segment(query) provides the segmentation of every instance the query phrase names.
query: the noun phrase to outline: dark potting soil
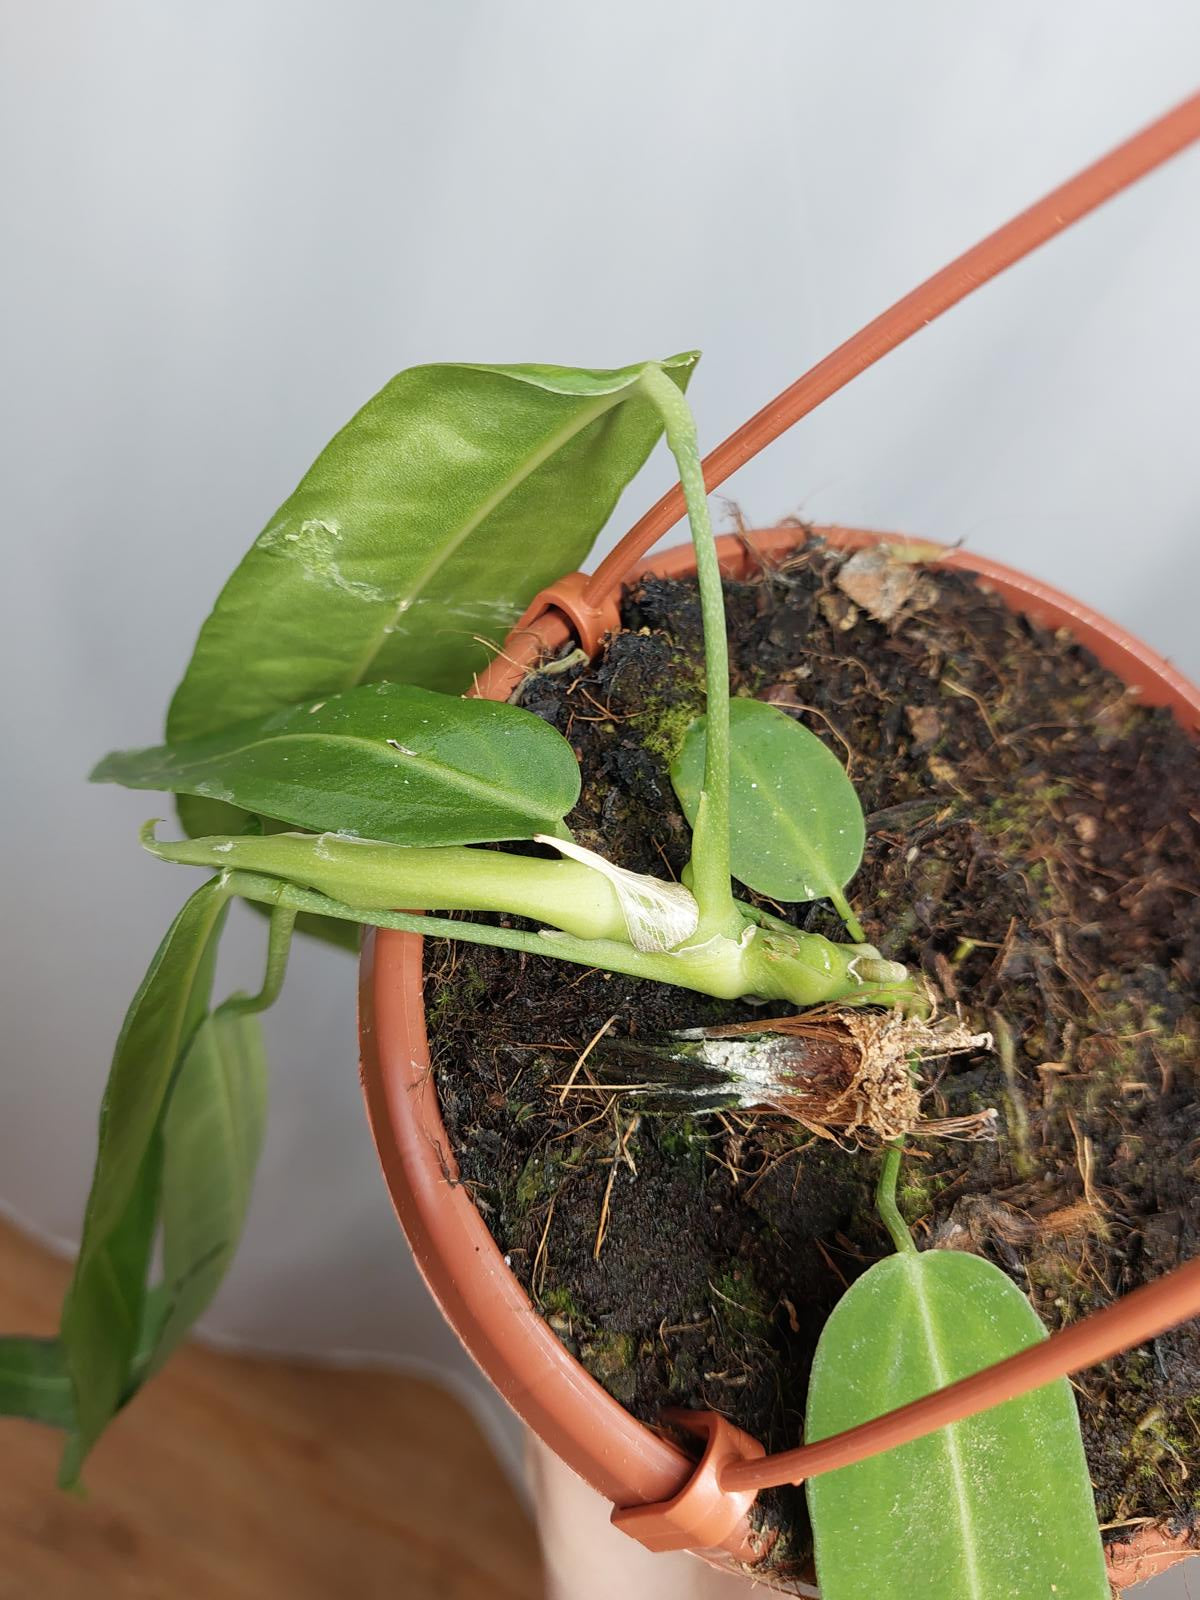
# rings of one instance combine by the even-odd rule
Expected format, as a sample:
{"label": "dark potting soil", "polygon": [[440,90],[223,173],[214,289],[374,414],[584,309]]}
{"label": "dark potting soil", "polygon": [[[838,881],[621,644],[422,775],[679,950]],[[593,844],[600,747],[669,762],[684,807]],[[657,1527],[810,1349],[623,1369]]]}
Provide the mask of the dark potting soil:
{"label": "dark potting soil", "polygon": [[[942,1061],[924,1086],[927,1117],[998,1111],[995,1142],[911,1139],[899,1200],[921,1243],[977,1251],[1003,1267],[1057,1329],[1200,1250],[1200,1112],[1195,992],[1200,970],[1200,751],[1164,711],[1147,709],[1070,637],[1032,627],[966,574],[903,567],[870,574],[814,540],[752,580],[726,585],[734,690],[788,706],[847,763],[869,820],[866,858],[849,894],[869,937],[885,955],[920,969],[948,1009],[995,1036],[997,1048]],[[675,1029],[765,1013],[539,958],[443,942],[429,947],[426,996],[439,1097],[465,1181],[513,1269],[563,1341],[620,1403],[651,1425],[668,1405],[720,1410],[775,1451],[800,1442],[808,1369],[821,1325],[847,1285],[890,1247],[871,1203],[879,1157],[778,1120],[739,1113],[644,1115],[618,1093],[590,1088],[586,1064],[568,1095],[560,1087],[597,1031],[649,1040]],[[623,628],[595,664],[569,664],[526,681],[519,699],[570,739],[584,768],[584,796],[569,822],[579,842],[634,870],[675,876],[687,860],[689,834],[667,777],[667,762],[703,698],[700,619],[694,582],[647,579],[624,597]],[[1194,1527],[1200,1510],[1200,1334],[1194,1322],[1075,1380],[1100,1520],[1117,1540],[1148,1517]],[[778,1532],[775,1570],[801,1566],[811,1547],[801,1491],[780,1491],[760,1511]],[[845,938],[831,909],[822,904],[781,909],[803,927]]]}

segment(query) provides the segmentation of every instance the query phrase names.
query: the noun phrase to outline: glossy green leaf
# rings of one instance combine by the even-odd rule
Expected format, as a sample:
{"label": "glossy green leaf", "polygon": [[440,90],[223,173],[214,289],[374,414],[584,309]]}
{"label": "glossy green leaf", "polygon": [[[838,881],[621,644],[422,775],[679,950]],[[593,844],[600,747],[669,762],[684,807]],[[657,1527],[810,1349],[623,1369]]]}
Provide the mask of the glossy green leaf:
{"label": "glossy green leaf", "polygon": [[66,1429],[73,1429],[75,1418],[71,1383],[59,1339],[15,1336],[0,1338],[0,1416],[15,1416]]}
{"label": "glossy green leaf", "polygon": [[207,1008],[218,936],[229,896],[217,877],[193,894],[164,938],[130,1006],[117,1043],[101,1106],[97,1158],[75,1270],[64,1302],[60,1338],[73,1392],[76,1426],[62,1473],[64,1483],[73,1481],[86,1453],[127,1396],[137,1356],[146,1302],[146,1283],[157,1226],[162,1154],[161,1121],[174,1074]]}
{"label": "glossy green leaf", "polygon": [[174,1080],[162,1127],[163,1167],[161,1199],[163,1280],[148,1294],[133,1381],[135,1388],[160,1368],[214,1298],[235,1253],[245,1220],[264,1130],[267,1084],[265,1053],[256,1014],[270,1007],[278,996],[286,974],[296,918],[294,910],[277,906],[270,913],[268,945],[263,983],[257,995],[235,994],[199,1023]]}
{"label": "glossy green leaf", "polygon": [[366,686],[270,715],[197,740],[110,755],[92,773],[93,780],[211,797],[309,830],[342,832],[409,845],[461,844],[514,839],[557,830],[578,797],[581,775],[571,747],[548,723],[516,707],[389,683]]}
{"label": "glossy green leaf", "polygon": [[[613,370],[462,364],[420,366],[395,376],[332,440],[235,570],[205,624],[171,708],[166,735],[173,741],[202,735],[305,699],[387,679],[451,691],[463,689],[490,657],[476,635],[498,642],[539,589],[580,564],[624,489],[662,433],[658,414],[637,385],[642,365]],[[662,363],[677,383],[685,386],[698,357],[690,352]]]}
{"label": "glossy green leaf", "polygon": [[[861,864],[866,828],[859,799],[839,760],[814,734],[772,704],[739,697],[731,701],[730,829],[732,874],[749,888],[784,903],[827,898],[842,902],[841,892]],[[700,717],[690,726],[670,775],[689,824],[695,825],[704,771],[705,719]]]}
{"label": "glossy green leaf", "polygon": [[139,1381],[158,1370],[210,1304],[229,1267],[242,1232],[263,1137],[266,1105],[267,1067],[258,1018],[241,1011],[222,1008],[203,1020],[191,1043],[173,1089],[163,1125],[164,1154],[161,1204],[164,1289],[151,1352]]}
{"label": "glossy green leaf", "polygon": [[[881,1455],[810,1480],[807,1489],[822,1600],[911,1600],[915,1582],[922,1596],[938,1600],[1108,1600],[1108,1584],[1074,1400],[1064,1379]],[[806,1440],[824,1439],[960,1379],[1046,1336],[1028,1300],[1000,1270],[981,1258],[953,1251],[904,1251],[873,1266],[843,1297],[822,1332],[813,1366],[807,1407]]]}
{"label": "glossy green leaf", "polygon": [[[334,437],[234,571],[205,624],[168,714],[166,736],[171,742],[199,737],[316,696],[386,679],[455,692],[466,688],[538,590],[581,564],[621,493],[642,465],[662,431],[659,415],[638,386],[642,365],[613,370],[449,364],[413,368],[396,376]],[[228,804],[186,794],[176,800],[180,821],[192,836],[238,833],[245,819]],[[327,919],[304,918],[306,930],[343,946],[358,933]],[[675,382],[685,387],[699,356],[687,352],[662,363]]]}

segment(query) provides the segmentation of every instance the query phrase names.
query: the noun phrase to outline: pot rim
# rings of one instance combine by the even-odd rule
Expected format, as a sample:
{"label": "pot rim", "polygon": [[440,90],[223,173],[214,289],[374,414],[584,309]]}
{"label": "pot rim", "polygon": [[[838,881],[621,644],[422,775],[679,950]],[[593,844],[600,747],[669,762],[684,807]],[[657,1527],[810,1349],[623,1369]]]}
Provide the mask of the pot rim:
{"label": "pot rim", "polygon": [[[569,1354],[521,1288],[459,1176],[430,1071],[422,988],[422,940],[413,934],[367,929],[360,970],[359,1013],[361,1076],[368,1118],[394,1208],[429,1291],[470,1356],[523,1420],[583,1479],[619,1508],[664,1501],[679,1493],[692,1478],[695,1463],[674,1444],[632,1416]],[[1014,569],[957,547],[929,564],[974,573],[1018,612],[1045,626],[1062,627],[1150,704],[1168,706],[1188,732],[1200,732],[1200,690],[1129,632],[1073,598]],[[840,549],[894,543],[929,551],[935,541],[837,525],[810,528],[798,524],[717,540],[722,569],[730,576],[747,576],[769,558],[819,536]],[[1120,1589],[1199,1553],[1165,1525],[1150,1524],[1106,1550],[1112,1582]],[[731,1535],[703,1554],[718,1564],[743,1569],[767,1553],[743,1518]],[[625,582],[647,573],[674,577],[695,569],[691,545],[679,545],[633,565]]]}

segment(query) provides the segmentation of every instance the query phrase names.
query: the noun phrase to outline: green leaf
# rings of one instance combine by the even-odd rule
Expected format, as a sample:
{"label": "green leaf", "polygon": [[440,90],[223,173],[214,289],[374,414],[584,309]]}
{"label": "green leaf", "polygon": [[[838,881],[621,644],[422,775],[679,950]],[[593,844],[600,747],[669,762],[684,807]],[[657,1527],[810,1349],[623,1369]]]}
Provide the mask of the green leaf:
{"label": "green leaf", "polygon": [[93,770],[93,780],[213,797],[312,831],[334,831],[409,845],[460,844],[527,838],[535,833],[556,831],[580,794],[580,770],[569,744],[539,717],[509,705],[445,695],[392,682],[363,687],[246,722],[216,734],[171,745],[110,755]]}
{"label": "green leaf", "polygon": [[[661,434],[661,420],[637,384],[643,365],[611,370],[448,364],[413,368],[392,379],[329,444],[232,574],[204,627],[168,715],[168,740],[190,739],[313,697],[387,679],[452,691],[464,689],[490,656],[477,634],[498,643],[538,590],[580,564],[617,501]],[[662,363],[676,383],[684,387],[699,357],[689,352]]]}
{"label": "green leaf", "polygon": [[[861,865],[866,826],[858,797],[840,762],[814,734],[780,710],[764,702],[738,697],[731,702],[731,869],[734,876],[754,891],[784,903],[828,898],[844,906],[842,890]],[[689,729],[669,774],[690,825],[695,826],[704,770],[705,718],[698,718]]]}
{"label": "green leaf", "polygon": [[161,1207],[162,1211],[164,1294],[153,1318],[156,1334],[139,1382],[158,1371],[214,1297],[229,1267],[242,1233],[264,1131],[267,1079],[265,1054],[258,1019],[242,1011],[222,1008],[202,1022],[192,1041],[171,1094],[163,1129],[164,1155]]}
{"label": "green leaf", "polygon": [[62,1347],[58,1338],[0,1337],[0,1415],[21,1417],[66,1429],[73,1428],[75,1420],[70,1377],[67,1371]]}
{"label": "green leaf", "polygon": [[89,1449],[126,1397],[136,1359],[146,1300],[146,1280],[157,1223],[162,1152],[161,1121],[173,1076],[207,1008],[218,937],[229,895],[220,878],[211,879],[189,899],[160,945],[125,1017],[101,1105],[97,1158],[75,1270],[64,1303],[60,1338],[74,1397],[76,1429],[63,1470],[63,1482],[71,1483]]}
{"label": "green leaf", "polygon": [[[810,1480],[807,1489],[822,1600],[910,1600],[918,1574],[920,1593],[932,1600],[1108,1600],[1108,1584],[1074,1401],[1066,1380],[1062,1380],[883,1454]],[[806,1440],[824,1439],[951,1383],[1046,1337],[1027,1299],[998,1268],[978,1257],[959,1252],[906,1250],[871,1267],[840,1301],[822,1332],[813,1367],[807,1406]]]}
{"label": "green leaf", "polygon": [[73,1487],[90,1448],[127,1398],[135,1368],[147,1298],[147,1283],[158,1219],[162,1148],[159,1127],[150,1130],[144,1155],[135,1167],[126,1205],[113,1224],[101,1233],[85,1216],[84,1237],[61,1315],[60,1338],[72,1386],[76,1422],[59,1470],[60,1487]]}
{"label": "green leaf", "polygon": [[131,1393],[159,1369],[214,1298],[232,1260],[243,1229],[264,1131],[267,1084],[265,1053],[256,1014],[270,1007],[278,996],[286,974],[296,915],[290,908],[276,906],[271,912],[263,986],[256,995],[234,994],[200,1022],[173,1083],[163,1124],[162,1249],[164,1280],[147,1295]]}
{"label": "green leaf", "polygon": [[[392,379],[331,441],[234,571],[205,624],[167,716],[169,742],[199,737],[306,699],[388,679],[448,691],[464,690],[538,591],[582,563],[624,488],[639,470],[662,431],[660,417],[637,383],[645,364],[614,370],[450,364],[413,368]],[[229,804],[183,795],[176,803],[183,828],[193,836],[238,833],[244,820]],[[699,357],[692,351],[661,363],[676,383],[685,388]],[[308,931],[345,946],[348,933],[331,921],[305,918]]]}

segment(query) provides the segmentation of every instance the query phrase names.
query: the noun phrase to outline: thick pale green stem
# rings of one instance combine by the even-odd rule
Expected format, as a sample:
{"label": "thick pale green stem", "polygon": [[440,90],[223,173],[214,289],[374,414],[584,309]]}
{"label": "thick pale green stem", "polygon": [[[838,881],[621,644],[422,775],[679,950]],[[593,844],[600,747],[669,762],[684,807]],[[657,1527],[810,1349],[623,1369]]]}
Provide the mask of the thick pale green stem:
{"label": "thick pale green stem", "polygon": [[896,1198],[898,1175],[904,1146],[898,1143],[889,1146],[885,1154],[876,1193],[876,1208],[889,1233],[898,1252],[915,1252],[916,1248],[909,1229],[899,1209]]}
{"label": "thick pale green stem", "polygon": [[729,933],[736,925],[730,870],[730,759],[728,650],[721,575],[709,514],[695,423],[683,393],[661,368],[649,366],[640,381],[662,417],[668,443],[679,470],[695,552],[705,646],[706,688],[706,738],[704,780],[693,833],[690,886],[700,908],[699,940],[715,933]]}
{"label": "thick pale green stem", "polygon": [[616,890],[600,872],[573,861],[511,855],[492,850],[459,847],[411,848],[332,835],[280,834],[158,842],[151,831],[143,831],[143,844],[160,858],[180,864],[249,870],[298,882],[358,908],[361,921],[369,921],[369,910],[397,908],[490,911],[524,916],[588,939],[625,939],[626,925]]}
{"label": "thick pale green stem", "polygon": [[406,912],[353,906],[262,873],[236,869],[228,871],[223,882],[230,892],[252,901],[379,927],[491,946],[559,959],[578,964],[733,997],[740,991],[720,985],[721,952],[708,960],[697,953],[692,959],[637,951],[632,945],[616,939],[582,939],[560,931],[529,932]]}
{"label": "thick pale green stem", "polygon": [[666,953],[639,951],[623,940],[611,938],[582,939],[558,930],[535,933],[425,915],[352,905],[260,872],[227,870],[222,887],[249,900],[381,927],[509,949],[668,984],[729,1000],[753,995],[808,1006],[834,1001],[846,1004],[886,1004],[918,1009],[924,1000],[898,968],[884,973],[880,982],[864,981],[857,969],[865,954],[854,947],[836,945],[818,935],[796,933],[783,937],[743,922],[739,938],[719,936]]}
{"label": "thick pale green stem", "polygon": [[[756,996],[806,1006],[829,1001],[922,1008],[924,999],[902,966],[881,959],[873,946],[846,946],[792,929],[756,926],[752,909],[733,903],[734,932],[693,938],[671,949],[634,942],[619,893],[602,873],[574,861],[551,861],[487,850],[454,847],[419,849],[329,835],[282,834],[158,842],[149,828],[142,835],[147,848],[164,860],[222,870],[227,891],[267,904],[326,914],[344,920],[421,932],[551,956],[729,998]],[[417,915],[421,911],[458,909],[518,914],[551,926],[549,931],[532,933]],[[290,925],[275,925],[266,992],[282,977],[284,942]],[[639,879],[665,892],[673,887]]]}

